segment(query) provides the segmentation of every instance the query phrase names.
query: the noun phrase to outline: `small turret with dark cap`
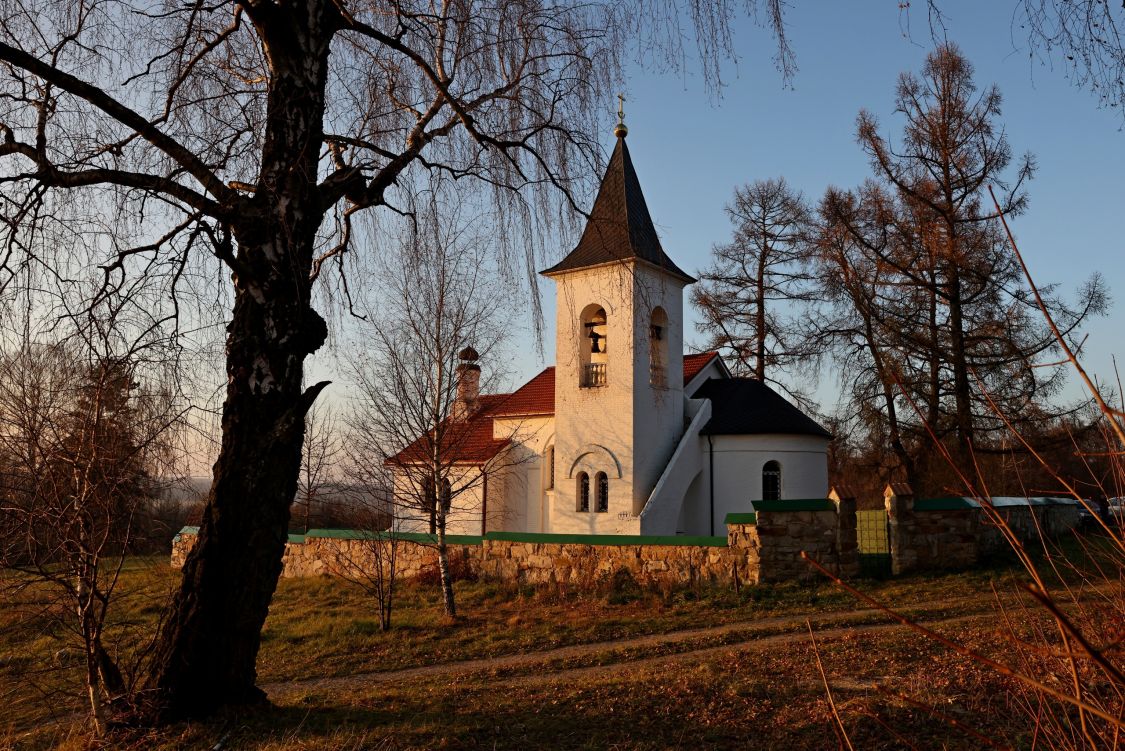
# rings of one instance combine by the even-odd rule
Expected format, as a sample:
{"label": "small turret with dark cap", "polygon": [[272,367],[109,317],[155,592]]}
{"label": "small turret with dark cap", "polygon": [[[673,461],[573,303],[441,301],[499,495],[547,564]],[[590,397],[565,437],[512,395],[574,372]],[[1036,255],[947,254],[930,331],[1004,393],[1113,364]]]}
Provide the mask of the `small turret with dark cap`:
{"label": "small turret with dark cap", "polygon": [[480,407],[480,400],[479,385],[481,368],[476,362],[479,358],[479,353],[471,346],[467,346],[457,354],[461,361],[456,369],[458,379],[457,388],[457,398],[453,410],[453,419],[461,421],[468,419]]}

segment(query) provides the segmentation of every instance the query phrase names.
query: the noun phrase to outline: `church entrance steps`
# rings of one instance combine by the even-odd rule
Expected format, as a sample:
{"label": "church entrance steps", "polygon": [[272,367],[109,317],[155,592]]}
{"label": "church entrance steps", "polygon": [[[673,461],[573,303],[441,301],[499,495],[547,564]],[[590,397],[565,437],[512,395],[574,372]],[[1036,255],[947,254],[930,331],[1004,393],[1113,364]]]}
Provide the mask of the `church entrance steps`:
{"label": "church entrance steps", "polygon": [[648,499],[640,512],[642,534],[667,535],[676,533],[688,489],[703,469],[703,453],[700,447],[700,432],[711,416],[711,403],[705,400],[685,431]]}

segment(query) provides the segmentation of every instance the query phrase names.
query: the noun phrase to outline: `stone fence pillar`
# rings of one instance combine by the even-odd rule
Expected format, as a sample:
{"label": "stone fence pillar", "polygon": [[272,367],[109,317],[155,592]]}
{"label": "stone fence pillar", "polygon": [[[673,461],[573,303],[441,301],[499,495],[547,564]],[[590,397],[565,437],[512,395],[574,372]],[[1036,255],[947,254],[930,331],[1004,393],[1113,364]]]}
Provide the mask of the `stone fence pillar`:
{"label": "stone fence pillar", "polygon": [[892,574],[897,575],[914,571],[918,567],[917,534],[914,506],[914,495],[912,489],[904,483],[890,483],[885,488],[884,495],[888,524],[889,545],[892,559]]}
{"label": "stone fence pillar", "polygon": [[855,578],[860,571],[857,531],[856,501],[855,494],[844,486],[833,486],[827,496],[836,505],[837,515],[836,542],[837,564],[836,573],[841,579]]}
{"label": "stone fence pillar", "polygon": [[756,515],[752,513],[733,513],[727,515],[726,521],[728,542],[727,553],[731,568],[730,575],[735,584],[758,584],[761,579],[761,542],[756,525]]}

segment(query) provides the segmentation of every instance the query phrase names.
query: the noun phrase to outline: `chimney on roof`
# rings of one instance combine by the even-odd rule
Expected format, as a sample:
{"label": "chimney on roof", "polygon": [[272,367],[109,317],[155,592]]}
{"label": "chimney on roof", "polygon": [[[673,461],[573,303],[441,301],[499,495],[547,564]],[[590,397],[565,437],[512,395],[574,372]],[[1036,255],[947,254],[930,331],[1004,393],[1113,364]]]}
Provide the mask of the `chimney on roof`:
{"label": "chimney on roof", "polygon": [[458,356],[461,361],[456,369],[458,379],[456,400],[453,410],[453,419],[460,421],[466,420],[479,409],[480,403],[479,383],[481,369],[476,362],[479,358],[479,354],[470,345],[459,352]]}

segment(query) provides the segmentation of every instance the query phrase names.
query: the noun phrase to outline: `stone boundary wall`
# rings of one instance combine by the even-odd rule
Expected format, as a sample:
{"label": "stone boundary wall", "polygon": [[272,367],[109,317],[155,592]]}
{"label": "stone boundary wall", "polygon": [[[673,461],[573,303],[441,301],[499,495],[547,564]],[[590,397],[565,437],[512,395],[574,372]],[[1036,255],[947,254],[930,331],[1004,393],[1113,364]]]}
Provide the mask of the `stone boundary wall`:
{"label": "stone boundary wall", "polygon": [[727,583],[737,575],[741,582],[756,581],[756,572],[741,549],[722,544],[711,545],[626,543],[592,544],[581,542],[541,542],[485,538],[481,546],[479,572],[483,579],[533,584],[565,584],[580,587],[590,587],[609,579],[618,571],[627,570],[638,582],[662,584]]}
{"label": "stone boundary wall", "polygon": [[[558,583],[582,587],[593,586],[624,569],[641,583],[663,585],[706,583],[739,584],[820,579],[823,575],[801,558],[802,550],[842,578],[858,574],[854,499],[831,500],[756,502],[754,513],[727,515],[727,537],[653,537],[606,535],[549,535],[493,532],[483,536],[448,536],[450,559],[462,560],[472,572],[484,579],[534,584]],[[297,577],[353,574],[364,567],[371,568],[389,546],[386,534],[347,530],[310,530],[306,535],[290,535],[284,554],[282,577]],[[402,578],[413,578],[436,565],[435,538],[429,534],[398,533],[397,569]],[[171,566],[181,568],[196,538],[196,528],[186,527],[173,539]]]}
{"label": "stone boundary wall", "polygon": [[[741,583],[819,580],[823,575],[800,556],[803,551],[844,580],[859,574],[855,497],[844,489],[833,488],[828,499],[755,501],[754,512],[727,515],[725,537],[585,535],[552,535],[493,532],[483,536],[447,536],[451,559],[484,579],[529,584],[557,583],[581,587],[592,586],[624,569],[646,584]],[[893,574],[973,567],[985,554],[1011,549],[991,515],[967,498],[919,499],[905,485],[891,485],[884,491]],[[312,530],[304,535],[290,535],[283,559],[283,577],[344,575],[375,563],[372,537],[386,534],[347,530]],[[1024,544],[1037,544],[1042,534],[1049,538],[1064,534],[1078,525],[1077,506],[1038,500],[1033,504],[996,505],[996,512]],[[414,578],[437,566],[433,535],[398,532],[397,569],[402,578]],[[173,539],[171,565],[180,568],[195,541],[196,528],[186,527]]]}
{"label": "stone boundary wall", "polygon": [[[1029,507],[997,507],[996,511],[1024,544],[1038,542],[1043,534],[1049,539],[1057,538],[1075,528],[1079,524],[1078,505],[1038,505]],[[981,553],[992,553],[1004,550],[1010,550],[1010,544],[1002,534],[998,525],[981,513]]]}
{"label": "stone boundary wall", "polygon": [[996,517],[1002,520],[1020,542],[1026,545],[1040,542],[1044,538],[1055,538],[1075,528],[1078,522],[1077,506],[1067,502],[1054,503],[1040,499],[1021,504],[994,505],[995,516],[975,501],[963,498],[915,499],[909,486],[891,483],[884,492],[888,523],[893,574],[971,567],[985,555],[1012,549]]}
{"label": "stone boundary wall", "polygon": [[[834,488],[826,500],[812,499],[798,502],[786,500],[754,502],[756,523],[740,546],[754,552],[758,560],[758,578],[754,581],[771,582],[818,579],[824,576],[801,557],[801,552],[806,553],[834,574],[844,578],[854,578],[859,571],[855,498]],[[730,531],[732,521],[742,515],[730,514],[726,521]]]}
{"label": "stone boundary wall", "polygon": [[[365,567],[370,569],[377,558],[372,545],[379,544],[383,549],[384,556],[387,549],[385,540],[374,541],[371,535],[349,530],[312,530],[306,535],[290,535],[284,550],[282,578],[296,578],[318,576],[341,576]],[[404,578],[415,578],[437,565],[437,552],[425,535],[402,533],[399,537],[399,544],[395,553],[398,575]],[[474,572],[479,571],[480,538],[464,539],[468,536],[449,535],[447,544],[451,560],[466,559]],[[172,568],[182,568],[187,555],[195,544],[197,527],[186,527],[173,538],[171,560]]]}

